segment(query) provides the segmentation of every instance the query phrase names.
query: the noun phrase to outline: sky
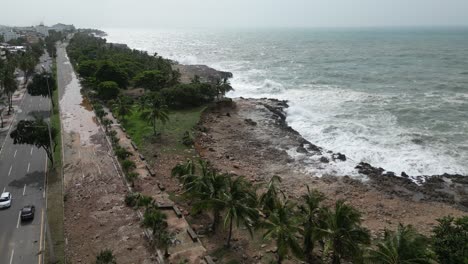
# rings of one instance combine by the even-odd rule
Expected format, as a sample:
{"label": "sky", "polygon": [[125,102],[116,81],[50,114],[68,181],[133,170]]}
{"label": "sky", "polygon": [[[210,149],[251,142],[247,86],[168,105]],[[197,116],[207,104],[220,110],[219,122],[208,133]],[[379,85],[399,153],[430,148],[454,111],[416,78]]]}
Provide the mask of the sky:
{"label": "sky", "polygon": [[396,27],[409,26],[468,26],[468,0],[39,0],[15,0],[9,1],[3,0],[0,6],[0,25],[12,25],[23,26],[43,23],[50,25],[58,22],[73,24],[78,27],[104,28],[115,27],[140,28],[235,28],[278,27],[375,27],[392,26]]}

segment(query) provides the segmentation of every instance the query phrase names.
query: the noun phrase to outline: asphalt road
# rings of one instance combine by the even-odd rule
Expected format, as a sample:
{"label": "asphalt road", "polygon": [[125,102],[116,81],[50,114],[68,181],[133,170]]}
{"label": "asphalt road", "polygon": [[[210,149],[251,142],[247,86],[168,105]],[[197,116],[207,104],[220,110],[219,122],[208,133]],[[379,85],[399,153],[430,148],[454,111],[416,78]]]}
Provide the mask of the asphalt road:
{"label": "asphalt road", "polygon": [[[0,151],[0,192],[7,191],[12,194],[12,206],[7,209],[0,209],[0,264],[24,263],[26,264],[35,263],[43,264],[44,236],[45,232],[44,223],[46,216],[45,182],[46,162],[46,152],[31,145],[14,145],[12,140],[8,134],[4,141],[0,143],[2,147]],[[18,109],[16,113],[16,117],[9,133],[13,130],[19,120],[28,119],[32,119],[35,114],[41,115],[46,119],[49,115],[49,98],[43,98],[39,96],[31,96],[26,93],[21,101],[18,102]],[[36,209],[34,220],[29,222],[21,222],[19,217],[21,207],[29,204],[35,205]],[[46,68],[50,67],[50,61],[43,63],[46,57],[42,57],[41,62]],[[36,68],[40,71],[40,65]]]}

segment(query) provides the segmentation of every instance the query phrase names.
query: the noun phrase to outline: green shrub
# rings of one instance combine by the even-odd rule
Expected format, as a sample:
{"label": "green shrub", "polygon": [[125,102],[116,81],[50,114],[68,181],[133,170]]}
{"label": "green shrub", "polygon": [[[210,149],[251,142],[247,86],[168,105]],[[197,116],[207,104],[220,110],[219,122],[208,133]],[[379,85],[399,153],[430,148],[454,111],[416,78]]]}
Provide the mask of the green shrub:
{"label": "green shrub", "polygon": [[168,106],[174,108],[187,108],[199,106],[214,100],[217,94],[216,87],[210,84],[206,83],[192,83],[190,84],[180,84],[170,88],[165,88],[160,91],[161,94]]}
{"label": "green shrub", "polygon": [[96,258],[96,264],[117,264],[115,257],[112,252],[111,250],[107,249],[106,250],[102,250]]}

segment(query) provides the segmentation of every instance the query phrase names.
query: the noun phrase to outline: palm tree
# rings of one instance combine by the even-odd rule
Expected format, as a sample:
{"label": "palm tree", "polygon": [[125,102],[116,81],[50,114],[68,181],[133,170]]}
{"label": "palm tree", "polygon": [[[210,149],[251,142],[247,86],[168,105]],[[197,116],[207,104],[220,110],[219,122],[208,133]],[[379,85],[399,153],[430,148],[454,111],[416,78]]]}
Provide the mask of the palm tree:
{"label": "palm tree", "polygon": [[130,101],[127,97],[121,96],[119,96],[115,101],[112,106],[114,110],[117,114],[122,120],[123,121],[125,121],[125,117],[130,114],[132,110],[132,106]]}
{"label": "palm tree", "polygon": [[3,79],[1,81],[3,88],[3,92],[7,95],[8,107],[8,114],[10,114],[12,109],[13,109],[13,96],[14,92],[18,89],[18,84],[15,77],[14,72],[14,68],[9,68],[7,67],[3,75]]}
{"label": "palm tree", "polygon": [[221,212],[224,208],[222,203],[214,203],[213,201],[217,199],[221,200],[222,196],[226,190],[229,176],[225,174],[221,174],[211,169],[209,170],[202,170],[202,175],[186,186],[188,187],[187,191],[197,199],[194,204],[193,207],[195,211],[210,210],[213,216],[212,228],[213,232],[216,232],[219,223],[221,219]]}
{"label": "palm tree", "polygon": [[321,239],[324,235],[323,229],[324,225],[325,210],[319,204],[326,198],[323,194],[315,190],[310,190],[309,186],[307,186],[307,194],[303,195],[302,197],[304,204],[300,205],[299,207],[301,214],[302,219],[301,220],[303,228],[303,251],[306,259],[308,263],[314,263],[313,251],[315,243]]}
{"label": "palm tree", "polygon": [[195,173],[196,167],[193,161],[194,160],[189,159],[185,162],[187,163],[181,163],[175,166],[171,171],[171,176],[179,178],[179,179],[185,175],[194,175]]}
{"label": "palm tree", "polygon": [[332,261],[333,264],[340,264],[342,259],[351,259],[356,260],[362,257],[362,253],[361,246],[370,244],[370,235],[368,230],[361,226],[361,214],[354,208],[348,205],[342,200],[338,200],[335,204],[334,212],[327,212],[326,222],[325,239],[324,257],[331,253]]}
{"label": "palm tree", "polygon": [[293,204],[286,200],[286,201],[278,203],[276,208],[270,214],[267,220],[261,224],[266,230],[266,232],[263,236],[264,239],[274,239],[277,247],[277,257],[278,255],[277,263],[281,264],[286,257],[291,253],[297,257],[302,258],[302,250],[298,242],[297,237],[300,231],[299,224],[299,219],[294,210],[294,204]]}
{"label": "palm tree", "polygon": [[257,197],[252,185],[241,176],[233,180],[228,177],[228,186],[219,199],[214,199],[214,203],[220,203],[219,208],[224,208],[225,213],[224,220],[224,227],[229,226],[229,231],[226,246],[230,247],[233,225],[235,221],[237,228],[242,224],[247,228],[253,237],[253,225],[258,221]]}
{"label": "palm tree", "polygon": [[281,178],[279,176],[275,175],[269,180],[267,187],[267,191],[260,196],[260,203],[261,209],[264,213],[269,214],[269,212],[274,211],[279,203],[280,203],[280,198],[286,199],[284,193],[280,190],[278,186],[281,182]]}
{"label": "palm tree", "polygon": [[167,105],[164,104],[163,100],[158,97],[160,96],[152,96],[154,97],[149,97],[146,101],[145,107],[140,116],[153,126],[153,131],[154,135],[158,135],[157,134],[156,128],[157,120],[159,120],[164,124],[169,120],[168,109]]}
{"label": "palm tree", "polygon": [[198,161],[198,166],[195,166],[192,160],[188,160],[185,164],[180,164],[175,166],[172,171],[171,174],[179,179],[183,186],[185,195],[191,198],[195,199],[193,206],[193,209],[198,212],[205,210],[210,210],[213,215],[213,221],[211,227],[214,232],[215,232],[220,221],[221,217],[221,212],[223,209],[224,204],[220,202],[214,202],[215,200],[220,201],[222,200],[222,195],[225,191],[228,185],[229,176],[225,174],[220,174],[210,167],[209,163],[200,159]]}
{"label": "palm tree", "polygon": [[134,169],[136,168],[136,164],[133,161],[129,160],[123,160],[121,163],[122,168],[124,171],[126,175],[130,172],[130,170]]}
{"label": "palm tree", "polygon": [[154,207],[150,206],[146,210],[144,214],[143,225],[146,227],[151,229],[153,235],[153,239],[157,242],[159,241],[163,232],[165,232],[168,225],[166,221],[167,217],[167,216],[158,209]]}
{"label": "palm tree", "polygon": [[384,240],[377,244],[377,248],[370,251],[369,263],[382,264],[425,264],[436,263],[432,258],[428,249],[428,242],[427,238],[417,232],[411,225],[405,227],[400,223],[395,233],[388,230],[385,230]]}

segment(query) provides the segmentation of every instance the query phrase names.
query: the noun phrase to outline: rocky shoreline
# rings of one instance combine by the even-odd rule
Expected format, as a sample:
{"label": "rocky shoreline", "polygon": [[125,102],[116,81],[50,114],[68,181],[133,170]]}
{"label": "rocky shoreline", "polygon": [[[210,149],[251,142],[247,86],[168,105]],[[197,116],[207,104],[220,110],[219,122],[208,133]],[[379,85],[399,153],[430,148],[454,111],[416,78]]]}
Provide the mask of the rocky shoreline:
{"label": "rocky shoreline", "polygon": [[[368,163],[361,162],[354,167],[361,174],[367,176],[370,180],[369,184],[373,185],[378,190],[403,197],[411,198],[415,200],[427,200],[455,204],[463,210],[468,212],[468,176],[454,174],[430,175],[419,175],[411,178],[404,172],[399,176],[392,172],[379,167],[375,167]],[[272,112],[275,121],[279,128],[297,136],[298,141],[301,145],[297,147],[296,151],[300,153],[306,153],[310,155],[321,155],[319,160],[323,163],[346,161],[345,154],[326,151],[331,158],[324,156],[324,149],[303,138],[299,133],[288,125],[286,121],[286,117],[285,108],[289,107],[286,101],[281,101],[274,99],[265,99],[259,103]],[[339,177],[345,175],[335,175]]]}
{"label": "rocky shoreline", "polygon": [[[364,213],[365,223],[370,229],[377,232],[400,223],[411,224],[419,228],[421,232],[429,232],[437,219],[447,215],[464,215],[468,210],[468,177],[460,175],[441,175],[416,177],[416,182],[408,177],[399,176],[366,163],[355,164],[356,170],[362,175],[361,179],[349,176],[328,174],[319,177],[307,168],[314,167],[319,168],[351,161],[342,153],[334,153],[324,149],[303,138],[300,134],[287,124],[285,110],[288,106],[287,102],[273,99],[250,99],[241,98],[232,100],[226,99],[205,110],[197,129],[198,131],[195,144],[198,153],[220,170],[245,176],[254,182],[261,184],[274,175],[279,175],[283,180],[282,187],[291,199],[298,199],[305,190],[307,185],[325,193],[331,203],[338,199],[345,199]],[[299,158],[291,156],[291,152],[301,154]]]}

